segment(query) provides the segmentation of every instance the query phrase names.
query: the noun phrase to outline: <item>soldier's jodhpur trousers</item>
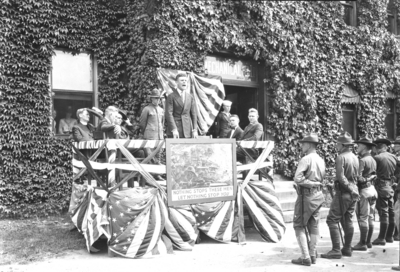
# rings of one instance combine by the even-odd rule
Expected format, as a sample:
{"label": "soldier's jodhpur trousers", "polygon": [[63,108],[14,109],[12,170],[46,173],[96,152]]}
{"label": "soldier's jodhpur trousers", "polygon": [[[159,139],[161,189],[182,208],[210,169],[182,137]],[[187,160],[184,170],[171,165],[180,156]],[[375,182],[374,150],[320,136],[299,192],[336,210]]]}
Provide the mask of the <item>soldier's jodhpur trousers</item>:
{"label": "soldier's jodhpur trousers", "polygon": [[308,250],[307,239],[304,227],[298,226],[295,227],[295,233],[299,246],[301,250],[302,256],[303,259],[310,258],[310,256],[312,256],[316,257],[316,247],[318,242],[319,234],[319,209],[317,209],[310,218],[307,223],[307,227],[310,237],[310,250],[309,248]]}
{"label": "soldier's jodhpur trousers", "polygon": [[[344,248],[350,250],[351,250],[351,244],[354,232],[354,228],[352,220],[355,211],[356,201],[353,200],[350,193],[337,190],[337,191],[332,201],[329,212],[326,222],[331,231],[338,229],[337,224],[340,222],[344,231]],[[336,252],[340,252],[340,242],[332,241],[332,251]],[[342,201],[342,204],[339,202]],[[333,239],[333,237],[330,238]]]}

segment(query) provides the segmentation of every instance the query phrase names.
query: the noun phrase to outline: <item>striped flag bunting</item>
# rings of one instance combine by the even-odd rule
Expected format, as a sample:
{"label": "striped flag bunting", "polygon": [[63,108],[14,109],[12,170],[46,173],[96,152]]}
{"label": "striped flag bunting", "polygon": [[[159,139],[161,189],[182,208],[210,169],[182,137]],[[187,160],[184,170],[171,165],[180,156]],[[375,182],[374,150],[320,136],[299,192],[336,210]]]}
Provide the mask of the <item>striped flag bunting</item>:
{"label": "striped flag bunting", "polygon": [[194,215],[196,219],[198,228],[208,236],[215,240],[226,243],[233,242],[239,242],[239,232],[243,230],[243,229],[239,227],[239,217],[243,218],[243,214],[237,217],[238,209],[236,205],[236,201],[228,201],[224,202],[204,203],[191,206]]}
{"label": "striped flag bunting", "polygon": [[69,213],[72,221],[79,231],[82,232],[82,229],[86,223],[86,216],[89,203],[90,199],[89,191],[94,190],[90,186],[73,183],[71,196],[68,214]]}
{"label": "striped flag bunting", "polygon": [[250,181],[244,189],[240,188],[244,200],[247,205],[250,216],[255,227],[265,241],[270,242],[276,242],[280,241],[284,234],[286,229],[281,206],[279,201],[276,195],[275,190],[272,184],[264,181]]}
{"label": "striped flag bunting", "polygon": [[208,130],[214,121],[225,97],[225,92],[224,87],[220,79],[203,77],[192,72],[188,72],[161,68],[157,68],[157,77],[161,86],[168,96],[173,90],[177,88],[175,79],[177,74],[181,72],[188,74],[189,81],[188,84],[188,89],[195,99],[197,107],[197,120],[199,132],[199,135],[204,135]]}
{"label": "striped flag bunting", "polygon": [[172,243],[174,248],[179,250],[186,251],[191,251],[195,243],[198,236],[198,230],[196,226],[196,220],[190,208],[186,206],[176,207],[178,208],[170,207],[168,209],[168,216],[166,219],[165,229],[164,231],[165,235],[169,238]]}

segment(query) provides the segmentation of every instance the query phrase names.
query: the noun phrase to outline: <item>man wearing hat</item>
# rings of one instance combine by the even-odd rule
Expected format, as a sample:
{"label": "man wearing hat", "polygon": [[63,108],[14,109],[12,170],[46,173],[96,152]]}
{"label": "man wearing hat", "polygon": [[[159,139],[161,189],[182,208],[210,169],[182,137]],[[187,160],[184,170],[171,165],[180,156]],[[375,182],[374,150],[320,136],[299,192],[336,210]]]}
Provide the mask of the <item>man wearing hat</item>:
{"label": "man wearing hat", "polygon": [[[393,143],[395,155],[397,159],[397,164],[395,172],[395,184],[393,184],[393,188],[395,189],[394,198],[395,207],[396,207],[396,203],[399,198],[400,186],[400,163],[399,165],[400,159],[400,136],[398,136]],[[395,240],[393,241],[399,241],[399,238],[398,225],[396,225],[393,239]],[[395,215],[395,217],[395,222],[397,219]],[[398,203],[397,206],[399,206]]]}
{"label": "man wearing hat", "polygon": [[[329,213],[326,222],[329,227],[332,245],[332,250],[325,254],[321,254],[321,258],[334,259],[339,259],[344,256],[352,257],[352,253],[351,244],[354,232],[354,229],[352,219],[359,196],[357,185],[357,178],[359,171],[359,165],[358,158],[352,153],[351,148],[354,143],[350,134],[344,131],[339,137],[336,143],[336,148],[339,153],[335,161],[336,174],[335,181],[335,189],[336,193],[331,203]],[[340,249],[340,242],[339,223],[341,220],[344,231],[344,244],[342,249]]]}
{"label": "man wearing hat", "polygon": [[187,75],[184,73],[179,73],[176,77],[177,85],[177,89],[172,93],[168,95],[166,103],[165,116],[167,124],[167,136],[171,138],[197,138],[197,112],[196,103],[194,97],[188,92],[186,90],[188,83]]}
{"label": "man wearing hat", "polygon": [[158,106],[161,97],[160,92],[157,88],[152,90],[150,95],[151,103],[143,109],[141,114],[139,124],[140,122],[140,129],[144,139],[149,140],[159,140],[164,139],[164,134],[163,130],[164,122],[164,110]]}
{"label": "man wearing hat", "polygon": [[373,185],[373,181],[376,177],[376,163],[371,154],[372,147],[376,146],[368,136],[354,142],[358,144],[357,148],[357,152],[359,156],[359,165],[358,186],[360,194],[360,199],[356,206],[356,213],[358,217],[360,232],[360,242],[351,249],[361,251],[366,251],[367,249],[372,247],[371,240],[374,228],[374,213],[377,195],[377,193]]}
{"label": "man wearing hat", "polygon": [[374,158],[377,164],[377,179],[375,183],[375,187],[378,194],[377,207],[380,219],[380,230],[378,238],[373,241],[371,245],[384,245],[387,243],[393,243],[393,234],[395,226],[395,223],[393,207],[393,198],[394,192],[392,187],[397,163],[397,157],[386,150],[392,143],[387,139],[382,138],[375,141],[377,154]]}
{"label": "man wearing hat", "polygon": [[231,130],[229,124],[231,115],[230,112],[232,102],[228,100],[224,100],[222,104],[222,106],[223,110],[217,115],[216,122],[216,132],[217,138],[224,138]]}
{"label": "man wearing hat", "polygon": [[[316,148],[319,143],[318,137],[316,133],[311,133],[300,140],[302,151],[305,155],[299,162],[294,178],[295,185],[298,196],[296,200],[293,223],[297,240],[302,254],[300,258],[291,261],[295,264],[309,266],[316,263],[316,247],[319,235],[319,220],[320,218],[319,211],[325,199],[322,190],[322,184],[325,174],[325,162],[316,152]],[[310,244],[308,249],[308,238],[306,233],[310,233]]]}

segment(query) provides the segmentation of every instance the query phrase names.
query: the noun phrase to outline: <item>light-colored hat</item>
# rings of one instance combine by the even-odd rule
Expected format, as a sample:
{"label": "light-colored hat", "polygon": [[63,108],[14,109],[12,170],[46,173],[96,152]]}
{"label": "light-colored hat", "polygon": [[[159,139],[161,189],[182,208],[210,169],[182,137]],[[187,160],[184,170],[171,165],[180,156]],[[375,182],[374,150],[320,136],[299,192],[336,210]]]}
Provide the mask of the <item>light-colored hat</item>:
{"label": "light-colored hat", "polygon": [[232,104],[232,102],[228,100],[224,100],[222,103],[222,105],[227,106],[231,106]]}
{"label": "light-colored hat", "polygon": [[305,142],[313,143],[318,144],[320,144],[318,137],[319,136],[315,133],[309,133],[311,134],[307,134],[303,139],[299,141],[300,143]]}
{"label": "light-colored hat", "polygon": [[335,142],[340,143],[346,145],[353,145],[354,143],[353,139],[352,138],[351,134],[347,133],[349,132],[344,131],[338,138],[339,139]]}

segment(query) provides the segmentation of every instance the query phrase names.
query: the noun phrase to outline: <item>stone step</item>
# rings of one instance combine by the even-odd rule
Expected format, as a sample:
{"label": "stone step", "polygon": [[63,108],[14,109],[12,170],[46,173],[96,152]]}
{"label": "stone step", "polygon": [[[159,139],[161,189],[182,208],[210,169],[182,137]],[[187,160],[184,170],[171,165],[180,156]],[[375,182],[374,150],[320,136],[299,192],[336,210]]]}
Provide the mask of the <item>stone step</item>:
{"label": "stone step", "polygon": [[[293,217],[294,211],[292,210],[287,210],[289,211],[284,211],[283,214],[285,223],[288,223],[293,222]],[[326,219],[327,216],[329,212],[329,208],[323,207],[320,210],[320,219]]]}
{"label": "stone step", "polygon": [[293,211],[295,206],[295,199],[293,200],[280,201],[281,206],[283,211]]}

